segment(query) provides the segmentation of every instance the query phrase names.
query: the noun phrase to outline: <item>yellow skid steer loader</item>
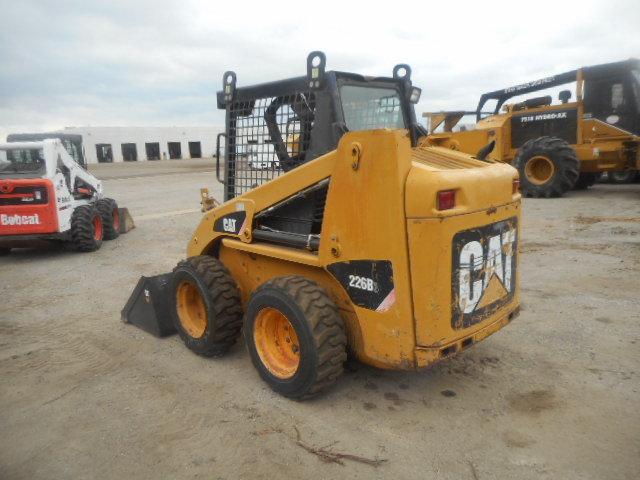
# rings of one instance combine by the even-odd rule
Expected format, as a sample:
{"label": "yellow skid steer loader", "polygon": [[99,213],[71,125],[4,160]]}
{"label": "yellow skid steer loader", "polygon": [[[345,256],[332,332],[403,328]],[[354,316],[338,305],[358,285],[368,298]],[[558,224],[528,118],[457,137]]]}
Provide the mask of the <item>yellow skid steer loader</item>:
{"label": "yellow skid steer loader", "polygon": [[[187,257],[169,274],[160,277],[160,288],[144,277],[122,313],[126,320],[158,332],[170,331],[169,316],[188,349],[205,356],[223,356],[243,332],[252,361],[265,382],[282,395],[297,399],[309,398],[333,384],[340,375],[348,352],[364,363],[387,369],[414,369],[426,367],[472,346],[509,323],[519,311],[517,252],[521,210],[517,171],[507,164],[440,147],[418,147],[418,139],[427,133],[417,124],[414,108],[421,91],[412,85],[409,65],[396,65],[392,77],[372,77],[326,70],[324,53],[312,52],[307,59],[307,76],[238,88],[234,72],[225,72],[217,106],[226,111],[226,141],[219,178],[224,184],[224,203],[206,211],[187,246]],[[156,328],[161,316],[166,329]]]}

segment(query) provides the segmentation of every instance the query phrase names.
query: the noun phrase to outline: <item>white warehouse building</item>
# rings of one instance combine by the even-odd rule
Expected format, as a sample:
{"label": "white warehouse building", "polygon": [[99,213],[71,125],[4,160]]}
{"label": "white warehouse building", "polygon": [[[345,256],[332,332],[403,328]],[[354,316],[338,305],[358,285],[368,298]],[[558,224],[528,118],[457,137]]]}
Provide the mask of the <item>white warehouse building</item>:
{"label": "white warehouse building", "polygon": [[86,159],[88,164],[130,161],[140,161],[170,159],[209,158],[215,156],[216,140],[217,134],[225,131],[222,126],[178,127],[68,127],[55,133],[73,134],[81,135]]}

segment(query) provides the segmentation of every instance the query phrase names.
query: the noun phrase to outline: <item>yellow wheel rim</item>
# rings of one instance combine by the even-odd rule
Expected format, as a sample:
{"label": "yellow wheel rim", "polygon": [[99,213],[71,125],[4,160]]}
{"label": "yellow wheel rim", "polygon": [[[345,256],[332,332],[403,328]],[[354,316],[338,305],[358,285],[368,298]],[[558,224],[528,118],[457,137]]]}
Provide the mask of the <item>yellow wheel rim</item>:
{"label": "yellow wheel rim", "polygon": [[536,185],[543,185],[553,178],[555,171],[555,165],[549,158],[542,156],[535,156],[529,159],[525,165],[525,174],[529,182]]}
{"label": "yellow wheel rim", "polygon": [[193,338],[199,338],[203,336],[207,327],[208,322],[205,302],[196,285],[187,281],[180,283],[176,291],[177,309],[179,320],[185,331]]}
{"label": "yellow wheel rim", "polygon": [[299,341],[294,328],[286,316],[274,308],[267,307],[260,310],[254,324],[254,340],[256,349],[263,364],[273,375],[280,379],[287,379],[293,377],[299,366],[300,360]]}

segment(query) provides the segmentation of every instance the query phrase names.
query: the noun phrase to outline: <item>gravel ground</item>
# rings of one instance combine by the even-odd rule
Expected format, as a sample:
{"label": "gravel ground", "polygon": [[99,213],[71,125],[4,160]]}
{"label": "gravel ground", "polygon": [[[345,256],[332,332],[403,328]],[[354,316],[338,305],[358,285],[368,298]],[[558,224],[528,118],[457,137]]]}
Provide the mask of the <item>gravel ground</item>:
{"label": "gravel ground", "polygon": [[[138,228],[88,255],[59,250],[18,250],[0,260],[0,479],[246,478],[465,479],[636,479],[640,468],[639,366],[640,362],[640,185],[601,185],[554,200],[525,200],[521,250],[522,312],[518,320],[475,347],[422,373],[385,372],[363,366],[345,374],[336,387],[316,400],[300,403],[278,397],[259,379],[242,344],[222,359],[203,359],[189,352],[176,336],[161,340],[120,322],[120,312],[139,276],[168,272],[185,253],[186,244],[199,219],[199,186],[207,186],[220,195],[212,161],[203,160],[96,166],[93,171],[105,180],[106,191],[132,212]],[[328,464],[316,454],[319,448],[381,461],[377,467],[348,458]]]}

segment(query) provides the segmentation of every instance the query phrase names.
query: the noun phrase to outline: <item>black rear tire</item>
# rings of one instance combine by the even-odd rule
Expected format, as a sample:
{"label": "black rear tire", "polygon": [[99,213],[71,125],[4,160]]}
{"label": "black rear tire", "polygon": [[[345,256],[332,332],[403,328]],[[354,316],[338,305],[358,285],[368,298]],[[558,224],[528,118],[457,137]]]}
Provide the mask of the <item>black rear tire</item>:
{"label": "black rear tire", "polygon": [[90,252],[98,250],[101,247],[103,239],[103,231],[102,217],[96,208],[92,205],[83,205],[76,208],[72,214],[71,223],[71,230],[72,244],[75,250],[82,252]]}
{"label": "black rear tire", "polygon": [[[245,341],[254,365],[265,382],[275,391],[284,396],[298,400],[310,398],[330,387],[343,372],[343,365],[347,358],[347,342],[343,320],[336,305],[321,286],[310,280],[299,276],[288,276],[273,279],[263,284],[254,292],[249,301],[244,324],[244,333]],[[278,375],[261,356],[256,341],[256,321],[264,311],[274,311],[283,316],[294,329],[298,344],[296,348],[299,359],[296,367],[288,376]]]}
{"label": "black rear tire", "polygon": [[11,248],[1,247],[0,248],[0,256],[5,256],[10,254],[11,252]]}
{"label": "black rear tire", "polygon": [[625,171],[617,171],[609,173],[609,179],[611,183],[616,184],[626,184],[631,183],[635,178],[638,172],[631,170],[627,170]]}
{"label": "black rear tire", "polygon": [[117,202],[110,198],[105,198],[98,200],[96,206],[102,218],[104,233],[104,240],[110,240],[118,238],[120,226],[120,217]]}
{"label": "black rear tire", "polygon": [[[196,354],[209,357],[223,355],[237,342],[242,326],[242,309],[239,290],[230,273],[220,261],[210,256],[204,255],[189,258],[180,262],[173,270],[172,285],[172,312],[176,328],[185,345]],[[197,322],[201,322],[197,331]]]}
{"label": "black rear tire", "polygon": [[[519,150],[512,165],[520,171],[520,185],[524,196],[540,198],[560,197],[574,186],[579,177],[580,163],[573,148],[566,142],[558,138],[545,136],[527,141]],[[548,165],[548,169],[542,169],[546,175],[536,175],[534,167],[535,162],[541,162],[543,166]]]}
{"label": "black rear tire", "polygon": [[584,190],[592,186],[596,183],[599,178],[601,174],[592,172],[583,172],[579,174],[578,179],[575,184],[573,188],[576,190]]}

